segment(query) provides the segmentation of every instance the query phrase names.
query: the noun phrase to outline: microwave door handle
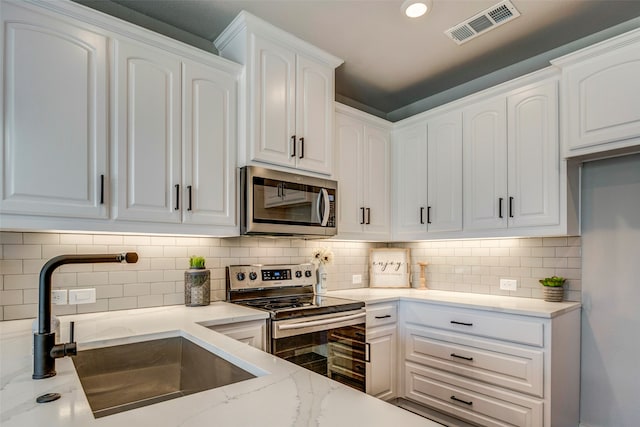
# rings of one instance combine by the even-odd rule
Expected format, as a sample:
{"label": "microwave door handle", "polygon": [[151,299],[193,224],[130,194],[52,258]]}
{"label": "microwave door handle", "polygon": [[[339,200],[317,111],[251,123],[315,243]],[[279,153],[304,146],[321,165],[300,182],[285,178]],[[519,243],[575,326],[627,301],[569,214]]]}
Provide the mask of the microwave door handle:
{"label": "microwave door handle", "polygon": [[[317,204],[317,214],[320,221],[320,226],[326,227],[329,219],[330,209],[329,195],[327,190],[323,187],[318,194]],[[321,214],[321,205],[325,206]],[[325,203],[321,203],[322,200]]]}
{"label": "microwave door handle", "polygon": [[324,325],[334,323],[356,319],[367,316],[365,312],[339,317],[334,317],[312,321],[301,322],[297,323],[291,323],[280,325],[278,325],[278,329],[281,330],[299,329],[314,326]]}

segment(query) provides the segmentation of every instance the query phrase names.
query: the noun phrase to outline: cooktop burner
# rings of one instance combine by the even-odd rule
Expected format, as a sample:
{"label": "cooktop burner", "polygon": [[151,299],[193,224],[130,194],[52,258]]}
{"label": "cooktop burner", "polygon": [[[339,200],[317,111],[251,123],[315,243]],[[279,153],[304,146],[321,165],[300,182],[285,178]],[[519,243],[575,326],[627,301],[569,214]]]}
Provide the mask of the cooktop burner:
{"label": "cooktop burner", "polygon": [[301,296],[292,298],[288,297],[263,299],[258,299],[239,301],[234,302],[251,307],[271,312],[271,318],[275,320],[316,315],[334,313],[344,311],[356,310],[365,306],[363,302],[339,298],[315,295]]}

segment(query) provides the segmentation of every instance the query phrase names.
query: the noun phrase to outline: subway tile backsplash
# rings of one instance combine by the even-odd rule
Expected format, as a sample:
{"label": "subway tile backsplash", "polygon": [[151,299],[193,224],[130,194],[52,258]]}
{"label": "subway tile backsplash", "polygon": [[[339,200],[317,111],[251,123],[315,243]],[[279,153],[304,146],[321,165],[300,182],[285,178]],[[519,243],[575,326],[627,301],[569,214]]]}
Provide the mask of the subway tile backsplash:
{"label": "subway tile backsplash", "polygon": [[[238,238],[211,238],[132,235],[0,232],[0,320],[33,318],[37,315],[39,271],[48,259],[63,254],[138,252],[140,260],[135,264],[93,264],[65,265],[56,270],[53,276],[53,289],[96,288],[97,299],[95,304],[54,306],[54,313],[61,314],[85,313],[180,304],[184,303],[184,274],[191,254],[206,257],[206,267],[211,270],[211,300],[223,300],[225,296],[225,269],[226,265],[257,263],[267,264],[308,262],[314,248],[330,247],[335,255],[335,262],[328,267],[329,289],[333,290],[367,286],[369,249],[386,246],[411,248],[414,287],[418,284],[418,261],[427,262],[427,286],[432,289],[510,295],[542,299],[542,290],[537,280],[545,276],[561,275],[569,278],[567,299],[579,301],[581,285],[581,245],[579,237],[443,241],[407,243],[376,243],[322,240],[275,239],[246,237]],[[499,278],[518,279],[518,290],[512,292],[499,290]],[[359,285],[352,285],[352,274],[362,274],[363,282]]]}

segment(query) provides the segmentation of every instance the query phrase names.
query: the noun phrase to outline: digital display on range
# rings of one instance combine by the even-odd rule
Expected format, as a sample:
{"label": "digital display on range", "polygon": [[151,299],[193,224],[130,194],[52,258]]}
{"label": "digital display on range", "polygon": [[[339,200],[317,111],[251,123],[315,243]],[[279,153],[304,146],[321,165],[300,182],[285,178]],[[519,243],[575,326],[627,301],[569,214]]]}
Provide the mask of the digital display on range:
{"label": "digital display on range", "polygon": [[272,270],[262,270],[262,281],[266,281],[291,280],[292,277],[290,269],[274,269]]}

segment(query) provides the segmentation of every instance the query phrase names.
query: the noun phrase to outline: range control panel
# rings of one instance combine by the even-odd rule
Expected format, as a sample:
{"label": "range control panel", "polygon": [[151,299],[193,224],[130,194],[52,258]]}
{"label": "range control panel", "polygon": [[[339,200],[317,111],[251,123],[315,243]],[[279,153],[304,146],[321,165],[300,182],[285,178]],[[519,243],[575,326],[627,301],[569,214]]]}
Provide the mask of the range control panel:
{"label": "range control panel", "polygon": [[232,265],[227,267],[227,279],[229,287],[232,290],[272,287],[295,286],[301,286],[314,285],[316,282],[315,266],[309,262],[305,264],[283,265]]}

